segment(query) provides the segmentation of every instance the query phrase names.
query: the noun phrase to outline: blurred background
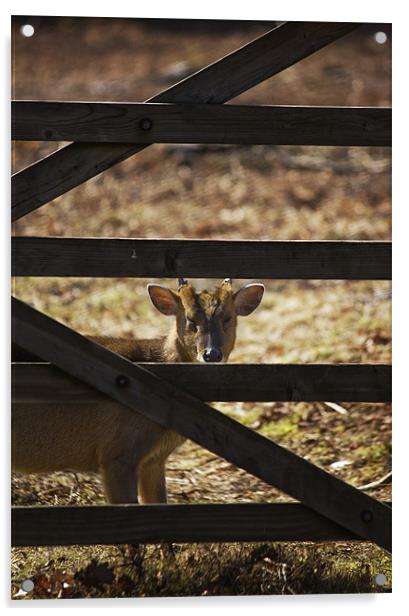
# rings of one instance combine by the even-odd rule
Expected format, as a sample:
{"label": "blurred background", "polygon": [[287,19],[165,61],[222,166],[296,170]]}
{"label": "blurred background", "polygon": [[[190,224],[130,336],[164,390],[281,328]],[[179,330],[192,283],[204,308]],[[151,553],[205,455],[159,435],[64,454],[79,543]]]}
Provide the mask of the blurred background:
{"label": "blurred background", "polygon": [[[162,145],[152,146],[19,220],[12,228],[15,235],[166,238],[323,239],[389,240],[391,235],[391,152],[389,148],[343,147]],[[89,101],[142,101],[271,29],[276,22],[251,22],[43,17],[22,16],[12,19],[13,99]],[[232,362],[294,363],[323,362],[391,362],[390,283],[382,281],[264,281],[267,293],[260,308],[250,318],[241,320]],[[343,414],[322,403],[276,403],[264,404],[241,403],[218,405],[223,411],[357,486],[363,485],[388,473],[390,466],[390,405],[342,404]],[[391,29],[389,24],[363,24],[361,28],[233,100],[232,104],[391,106]],[[13,281],[16,296],[84,334],[148,337],[166,332],[170,322],[153,310],[146,293],[146,279],[114,279],[20,278]],[[284,500],[289,498],[188,442],[172,456],[167,470],[170,502]],[[98,477],[82,476],[79,484],[68,475],[59,473],[45,477],[16,476],[13,483],[16,504],[103,502]],[[62,143],[17,142],[13,144],[13,170],[18,171],[66,144]],[[367,553],[357,546],[345,556],[350,563],[375,562],[381,552],[373,548]],[[369,493],[378,498],[390,498],[390,484],[384,483]],[[28,565],[17,549],[17,571]],[[24,36],[23,25],[32,25],[31,36]],[[215,282],[196,281],[200,289]],[[174,280],[160,280],[165,284],[176,285]]]}

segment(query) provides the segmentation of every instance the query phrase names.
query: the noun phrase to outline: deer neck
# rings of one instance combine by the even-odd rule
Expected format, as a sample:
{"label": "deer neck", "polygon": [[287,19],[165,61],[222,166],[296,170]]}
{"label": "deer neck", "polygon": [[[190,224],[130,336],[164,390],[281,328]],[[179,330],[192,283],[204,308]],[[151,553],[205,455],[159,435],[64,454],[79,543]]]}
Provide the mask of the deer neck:
{"label": "deer neck", "polygon": [[180,338],[179,338],[176,326],[176,324],[171,330],[165,340],[164,347],[164,355],[166,362],[193,362],[197,361],[196,358],[189,350]]}

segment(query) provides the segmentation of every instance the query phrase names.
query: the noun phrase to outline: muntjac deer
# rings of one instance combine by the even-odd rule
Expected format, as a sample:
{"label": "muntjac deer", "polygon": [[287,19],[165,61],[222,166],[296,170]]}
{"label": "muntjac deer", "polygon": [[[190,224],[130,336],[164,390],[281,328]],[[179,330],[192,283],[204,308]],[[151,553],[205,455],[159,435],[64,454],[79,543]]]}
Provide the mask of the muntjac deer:
{"label": "muntjac deer", "polygon": [[[176,433],[165,428],[109,398],[101,403],[60,404],[18,403],[13,410],[13,437],[12,460],[14,470],[29,473],[71,470],[85,472],[92,471],[101,473],[108,503],[166,503],[165,463],[167,458],[185,439]],[[237,316],[247,316],[255,310],[262,299],[264,288],[262,284],[247,284],[234,293],[230,279],[225,280],[211,292],[206,291],[196,292],[193,286],[181,278],[177,291],[155,284],[148,284],[149,295],[153,304],[163,315],[176,317],[167,336],[148,340],[95,337],[91,339],[134,362],[226,362],[235,345]]]}

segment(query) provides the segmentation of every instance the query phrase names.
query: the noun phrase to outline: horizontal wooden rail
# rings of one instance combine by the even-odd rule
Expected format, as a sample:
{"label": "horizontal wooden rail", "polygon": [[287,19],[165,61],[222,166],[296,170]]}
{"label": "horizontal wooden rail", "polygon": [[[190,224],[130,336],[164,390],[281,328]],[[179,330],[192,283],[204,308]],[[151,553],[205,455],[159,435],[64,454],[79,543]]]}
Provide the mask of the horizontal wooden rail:
{"label": "horizontal wooden rail", "polygon": [[[227,365],[163,364],[143,363],[139,364],[158,376],[204,401],[251,401],[255,402],[280,401],[322,401],[387,402],[391,400],[391,365],[373,365],[347,364],[342,365],[320,364],[293,365],[271,364],[233,364]],[[67,403],[96,402],[107,397],[98,391],[47,363],[14,363],[12,367],[13,399],[17,402],[62,402]]]}
{"label": "horizontal wooden rail", "polygon": [[68,328],[13,297],[12,304],[12,331],[15,344],[35,354],[41,354],[42,358],[83,381],[128,407],[132,411],[143,415],[165,427],[173,430],[286,493],[315,511],[363,538],[373,541],[386,550],[391,550],[391,512],[390,508],[329,473],[236,421],[208,405],[138,364],[134,364]]}
{"label": "horizontal wooden rail", "polygon": [[178,542],[292,541],[328,541],[363,540],[360,537],[298,503],[244,504],[121,505],[111,506],[39,507],[13,507],[12,512],[12,546],[22,546],[75,545]]}
{"label": "horizontal wooden rail", "polygon": [[145,278],[162,277],[220,278],[309,279],[369,279],[378,280],[391,278],[391,243],[374,241],[257,241],[235,240],[115,239],[32,237],[17,237],[12,240],[12,275],[17,276],[127,277],[141,277]]}
{"label": "horizontal wooden rail", "polygon": [[13,101],[12,106],[12,139],[19,140],[61,141],[120,143],[205,143],[294,145],[391,146],[391,108],[363,107],[248,106],[172,103],[114,103],[35,101]]}
{"label": "horizontal wooden rail", "polygon": [[[168,89],[153,97],[146,102],[167,103],[224,103],[354,30],[359,24],[350,23],[308,22],[290,22],[281,25]],[[12,220],[16,220],[94,176],[146,148],[146,144],[106,144],[74,143],[65,147],[15,174],[12,180]]]}

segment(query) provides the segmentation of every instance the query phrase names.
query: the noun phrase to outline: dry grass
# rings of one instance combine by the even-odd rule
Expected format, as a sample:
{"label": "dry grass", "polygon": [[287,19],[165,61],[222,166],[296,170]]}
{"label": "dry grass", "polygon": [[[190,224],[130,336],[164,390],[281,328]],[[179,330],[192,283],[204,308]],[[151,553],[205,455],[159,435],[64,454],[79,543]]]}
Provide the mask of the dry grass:
{"label": "dry grass", "polygon": [[[382,148],[239,147],[179,147],[155,145],[16,222],[15,234],[33,235],[279,239],[390,239],[390,151]],[[372,576],[383,571],[389,579],[384,590],[391,590],[390,558],[370,544],[338,544],[212,545],[134,548],[109,546],[13,550],[13,596],[23,578],[37,575],[36,597],[91,596],[128,596],[340,592],[376,592]],[[41,22],[33,39],[14,38],[15,98],[82,100],[142,100],[171,84],[178,62],[186,61],[185,70],[194,70],[264,32],[261,25],[223,32],[155,31],[152,25],[125,21],[56,19]],[[390,362],[391,355],[389,282],[305,281],[266,281],[266,296],[256,314],[241,321],[233,362]],[[390,469],[390,405],[345,404],[349,414],[341,416],[321,403],[217,404],[221,410],[358,487],[382,476]],[[390,46],[377,46],[368,32],[360,37],[349,36],[235,100],[248,103],[382,105],[390,104]],[[145,337],[165,331],[169,323],[149,306],[143,279],[44,279],[24,278],[14,280],[15,295],[82,333]],[[286,500],[282,493],[192,444],[186,442],[170,459],[167,470],[170,502],[230,502]],[[14,476],[13,499],[19,505],[103,503],[100,481],[96,475],[55,473],[49,476]],[[13,151],[16,170],[55,149],[55,144],[19,143]],[[390,499],[389,483],[370,492],[375,498]],[[92,558],[108,565],[86,567]]]}

